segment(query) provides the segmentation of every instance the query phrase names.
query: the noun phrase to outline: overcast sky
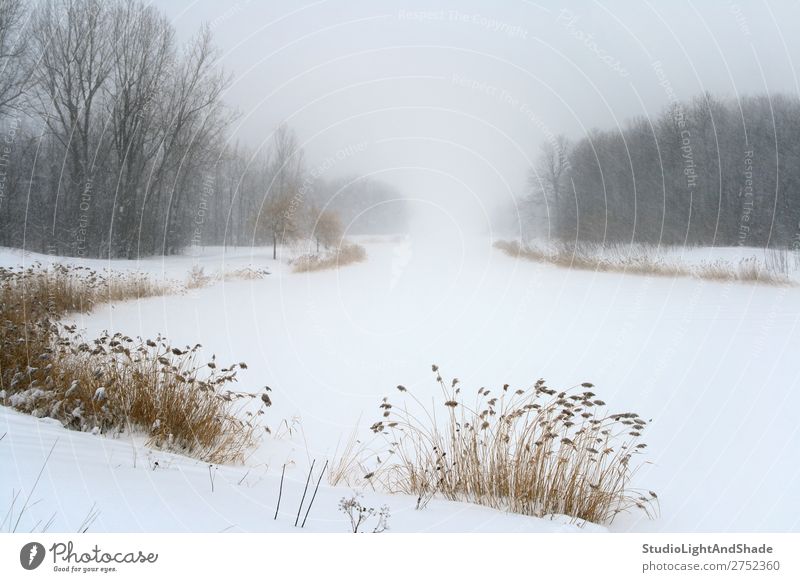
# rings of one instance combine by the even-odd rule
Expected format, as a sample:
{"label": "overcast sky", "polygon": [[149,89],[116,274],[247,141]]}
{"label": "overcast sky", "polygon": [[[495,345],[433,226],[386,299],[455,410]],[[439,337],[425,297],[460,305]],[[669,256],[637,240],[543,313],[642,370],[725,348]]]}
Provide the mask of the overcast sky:
{"label": "overcast sky", "polygon": [[523,193],[526,171],[542,142],[558,132],[578,139],[591,127],[612,128],[634,116],[659,114],[673,98],[685,99],[707,90],[724,97],[765,92],[800,93],[794,61],[800,53],[799,2],[670,1],[666,2],[574,2],[568,10],[556,3],[513,0],[493,2],[441,1],[323,0],[314,2],[270,1],[157,0],[185,39],[204,21],[211,23],[226,68],[236,76],[225,100],[242,113],[234,138],[254,146],[268,142],[275,125],[285,120],[298,132],[310,168],[318,167],[327,178],[349,173],[375,176],[398,185],[404,195],[463,224],[485,225],[485,212]]}

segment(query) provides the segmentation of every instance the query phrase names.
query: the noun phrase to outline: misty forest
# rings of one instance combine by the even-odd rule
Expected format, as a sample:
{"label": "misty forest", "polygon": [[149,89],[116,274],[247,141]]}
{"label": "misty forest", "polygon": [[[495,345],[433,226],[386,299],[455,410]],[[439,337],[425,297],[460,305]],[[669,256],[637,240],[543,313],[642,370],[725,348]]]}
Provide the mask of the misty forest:
{"label": "misty forest", "polygon": [[49,531],[579,532],[798,531],[800,477],[785,454],[799,444],[793,413],[800,404],[794,352],[800,328],[800,94],[793,63],[800,46],[788,25],[800,15],[790,2],[694,7],[625,2],[557,8],[526,3],[428,2],[416,7],[348,0],[324,4],[177,2],[130,0],[0,0],[0,498],[41,500],[0,506],[2,532]]}

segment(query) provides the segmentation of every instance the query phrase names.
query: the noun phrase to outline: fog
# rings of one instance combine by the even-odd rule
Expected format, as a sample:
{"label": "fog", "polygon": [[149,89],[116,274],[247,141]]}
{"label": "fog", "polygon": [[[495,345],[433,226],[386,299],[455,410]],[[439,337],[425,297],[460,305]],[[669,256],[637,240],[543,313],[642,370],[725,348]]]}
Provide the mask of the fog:
{"label": "fog", "polygon": [[593,128],[611,129],[632,117],[657,115],[670,103],[708,91],[722,97],[771,92],[799,93],[793,61],[800,43],[789,27],[800,18],[800,6],[791,2],[750,3],[710,2],[581,2],[562,9],[561,4],[525,2],[325,2],[237,2],[224,5],[210,0],[179,2],[172,0],[154,3],[165,10],[181,35],[191,36],[202,22],[210,23],[225,67],[235,78],[223,99],[241,113],[230,139],[266,148],[275,125],[285,121],[297,131],[309,166],[326,166],[323,176],[370,175],[394,184],[412,203],[415,217],[427,215],[426,226],[439,224],[433,209],[448,215],[464,230],[485,231],[500,208],[512,204],[524,193],[526,177],[541,144],[559,133],[576,140]]}
{"label": "fog", "polygon": [[[10,494],[9,531],[370,532],[395,532],[798,532],[800,474],[789,454],[800,447],[797,348],[800,343],[800,85],[792,61],[799,48],[799,1],[723,1],[534,3],[525,1],[245,0],[0,0],[0,468],[0,493]],[[302,566],[356,564],[300,546]],[[298,570],[294,555],[271,551],[266,574]],[[643,571],[685,565],[662,553],[641,563]],[[620,580],[617,555],[606,553],[610,573]],[[775,561],[738,561],[777,572]],[[438,560],[453,578],[452,561]]]}

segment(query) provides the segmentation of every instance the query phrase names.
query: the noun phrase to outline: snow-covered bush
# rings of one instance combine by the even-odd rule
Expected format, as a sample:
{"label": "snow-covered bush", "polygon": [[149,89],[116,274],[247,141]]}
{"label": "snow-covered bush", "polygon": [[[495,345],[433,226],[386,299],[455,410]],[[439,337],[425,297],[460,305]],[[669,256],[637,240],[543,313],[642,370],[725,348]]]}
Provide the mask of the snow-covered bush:
{"label": "snow-covered bush", "polygon": [[194,265],[190,270],[187,275],[185,286],[188,289],[198,289],[206,287],[218,281],[249,280],[259,280],[270,274],[268,270],[260,268],[246,267],[224,271],[214,275],[207,274],[202,266]]}
{"label": "snow-covered bush", "polygon": [[768,250],[764,263],[751,258],[745,258],[736,263],[721,260],[702,262],[696,265],[681,264],[661,256],[650,247],[642,245],[636,246],[613,244],[602,245],[588,242],[574,243],[555,243],[545,246],[523,244],[515,240],[499,240],[494,242],[494,247],[513,257],[575,269],[656,276],[679,277],[694,277],[702,280],[752,282],[773,285],[791,285],[795,283],[789,275],[788,260],[788,251]]}
{"label": "snow-covered bush", "polygon": [[212,277],[206,274],[204,269],[202,266],[194,265],[190,270],[187,276],[186,285],[186,289],[199,289],[208,286],[212,281]]}
{"label": "snow-covered bush", "polygon": [[719,260],[711,262],[705,262],[697,267],[695,273],[699,278],[718,281],[733,281],[759,283],[775,285],[790,285],[794,282],[784,270],[787,265],[779,265],[770,262],[764,263],[759,262],[755,257],[749,257],[740,260],[738,264],[732,266],[725,262]]}
{"label": "snow-covered bush", "polygon": [[321,254],[307,254],[299,257],[293,261],[293,272],[306,272],[330,269],[335,269],[350,264],[364,261],[367,257],[366,251],[363,246],[356,244],[348,243],[344,243],[332,252]]}

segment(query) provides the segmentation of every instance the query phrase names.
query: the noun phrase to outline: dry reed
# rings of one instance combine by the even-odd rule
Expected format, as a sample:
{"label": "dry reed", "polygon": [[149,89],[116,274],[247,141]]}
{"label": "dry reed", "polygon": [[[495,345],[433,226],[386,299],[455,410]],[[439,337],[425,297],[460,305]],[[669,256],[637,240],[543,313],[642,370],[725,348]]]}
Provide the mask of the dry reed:
{"label": "dry reed", "polygon": [[655,276],[678,277],[692,277],[703,280],[720,281],[747,282],[781,286],[796,284],[788,274],[787,260],[781,252],[769,253],[764,264],[753,258],[745,258],[734,264],[720,260],[712,262],[703,262],[695,266],[678,264],[656,256],[643,247],[638,249],[634,253],[621,246],[602,246],[589,243],[572,244],[564,243],[554,245],[548,249],[525,245],[517,241],[497,240],[493,246],[510,256],[536,262],[552,264],[573,269]]}
{"label": "dry reed", "polygon": [[642,493],[630,487],[630,481],[640,466],[635,461],[647,446],[639,441],[647,422],[634,412],[609,414],[588,383],[567,391],[555,391],[539,380],[529,389],[512,389],[506,384],[496,395],[483,387],[478,390],[473,404],[466,404],[458,379],[446,384],[436,367],[432,367],[442,395],[429,407],[403,386],[397,387],[406,399],[402,406],[394,406],[386,397],[381,404],[382,418],[371,427],[374,432],[386,438],[387,450],[380,454],[387,456],[365,478],[392,491],[418,496],[418,506],[424,506],[434,494],[455,500],[463,500],[524,514],[538,516],[562,514],[597,523],[609,523],[621,512],[636,508],[653,517],[657,512],[657,498],[654,492]]}
{"label": "dry reed", "polygon": [[228,390],[226,386],[235,381],[238,369],[247,367],[242,363],[219,369],[214,361],[201,365],[197,361],[200,345],[181,349],[170,345],[162,338],[138,340],[119,334],[86,341],[76,333],[76,327],[58,324],[58,318],[69,311],[85,311],[105,300],[121,300],[152,295],[165,289],[140,276],[122,275],[99,275],[93,271],[60,265],[49,269],[0,269],[0,399],[5,404],[34,415],[57,418],[70,428],[103,433],[136,430],[146,434],[151,445],[164,447],[215,463],[240,460],[253,440],[257,426],[255,416],[262,414],[264,409],[246,410],[239,404],[256,396]]}
{"label": "dry reed", "polygon": [[339,268],[346,265],[365,261],[367,257],[366,251],[363,246],[350,243],[345,243],[337,248],[334,252],[327,255],[306,254],[296,258],[293,262],[293,273],[308,272]]}

